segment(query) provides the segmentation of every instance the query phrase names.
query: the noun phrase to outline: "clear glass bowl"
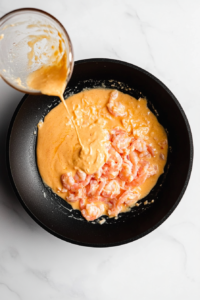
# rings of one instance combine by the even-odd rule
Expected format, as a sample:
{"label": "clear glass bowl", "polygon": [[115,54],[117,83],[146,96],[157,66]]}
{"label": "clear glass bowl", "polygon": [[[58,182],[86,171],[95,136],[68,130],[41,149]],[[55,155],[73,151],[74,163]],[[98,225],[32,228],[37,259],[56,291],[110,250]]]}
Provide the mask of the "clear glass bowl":
{"label": "clear glass bowl", "polygon": [[24,8],[12,11],[0,18],[0,75],[4,81],[14,88],[25,93],[36,94],[40,94],[40,91],[30,89],[27,85],[27,78],[29,74],[45,64],[48,64],[48,55],[43,54],[48,53],[48,49],[50,49],[48,42],[45,38],[37,42],[34,47],[34,52],[42,59],[33,59],[31,66],[30,63],[30,55],[31,49],[28,43],[30,38],[47,35],[51,32],[54,42],[59,31],[64,39],[64,44],[67,54],[67,67],[68,71],[66,85],[70,79],[73,71],[74,62],[73,47],[69,35],[61,23],[53,16],[41,10],[29,8]]}

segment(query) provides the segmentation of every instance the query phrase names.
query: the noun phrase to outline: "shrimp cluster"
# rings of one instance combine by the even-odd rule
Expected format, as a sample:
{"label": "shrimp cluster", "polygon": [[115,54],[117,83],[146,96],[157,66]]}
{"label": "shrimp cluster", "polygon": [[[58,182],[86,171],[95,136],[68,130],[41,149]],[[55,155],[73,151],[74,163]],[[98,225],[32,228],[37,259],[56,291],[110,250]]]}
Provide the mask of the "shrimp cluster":
{"label": "shrimp cluster", "polygon": [[[124,207],[129,207],[134,205],[140,198],[140,190],[138,187],[144,183],[149,177],[155,175],[158,170],[158,166],[150,164],[149,160],[147,159],[155,155],[154,148],[141,138],[129,134],[124,130],[118,127],[111,130],[110,135],[110,145],[108,151],[108,158],[106,162],[96,173],[89,175],[80,170],[77,171],[74,178],[71,173],[66,173],[61,176],[61,182],[63,187],[63,191],[67,192],[66,200],[69,202],[73,202],[78,201],[80,210],[84,218],[89,221],[92,221],[100,217],[101,215],[106,214],[110,217],[115,217],[122,211]],[[116,115],[117,110],[116,106],[112,106],[112,102],[109,102],[109,108],[110,112]],[[119,112],[122,116],[125,113],[120,105],[119,108]],[[116,95],[112,94],[111,100],[115,99]]]}
{"label": "shrimp cluster", "polygon": [[121,117],[125,116],[127,114],[125,110],[125,106],[120,102],[119,102],[116,100],[118,96],[118,92],[117,90],[113,90],[115,91],[111,92],[109,100],[107,106],[108,111],[114,116],[116,117],[120,116]]}

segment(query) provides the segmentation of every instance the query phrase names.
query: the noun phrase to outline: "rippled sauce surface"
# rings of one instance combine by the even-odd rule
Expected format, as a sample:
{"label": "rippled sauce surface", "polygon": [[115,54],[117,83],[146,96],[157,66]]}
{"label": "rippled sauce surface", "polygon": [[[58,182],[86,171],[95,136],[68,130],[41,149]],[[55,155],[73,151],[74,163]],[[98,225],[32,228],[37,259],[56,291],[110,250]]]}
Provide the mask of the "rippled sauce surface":
{"label": "rippled sauce surface", "polygon": [[[65,101],[75,124],[85,149],[89,151],[87,156],[87,151],[83,152],[84,159],[80,161],[80,144],[75,129],[70,118],[66,113],[64,106],[60,104],[55,108],[45,117],[44,122],[39,124],[38,129],[37,156],[37,160],[39,171],[44,182],[51,187],[53,191],[65,200],[69,193],[65,190],[63,193],[63,186],[61,182],[61,175],[70,171],[73,177],[78,169],[83,170],[88,174],[94,174],[108,159],[107,145],[108,135],[113,128],[119,127],[127,131],[130,137],[140,138],[144,139],[146,143],[150,144],[154,150],[154,155],[144,158],[152,165],[157,165],[157,170],[156,174],[146,179],[144,183],[136,188],[140,195],[138,200],[146,196],[156,183],[159,177],[163,172],[166,163],[168,146],[162,147],[162,142],[168,140],[164,129],[158,122],[154,114],[148,109],[146,100],[141,98],[137,100],[129,95],[118,92],[118,100],[125,108],[126,115],[122,117],[120,116],[113,116],[109,111],[107,106],[112,90],[99,88],[81,92],[70,97]],[[103,208],[101,215],[108,215],[109,206],[107,202],[99,202]],[[76,202],[70,202],[73,208],[80,209],[80,204],[77,200]],[[120,212],[128,210],[128,205],[122,204]],[[91,150],[93,156],[89,156]]]}

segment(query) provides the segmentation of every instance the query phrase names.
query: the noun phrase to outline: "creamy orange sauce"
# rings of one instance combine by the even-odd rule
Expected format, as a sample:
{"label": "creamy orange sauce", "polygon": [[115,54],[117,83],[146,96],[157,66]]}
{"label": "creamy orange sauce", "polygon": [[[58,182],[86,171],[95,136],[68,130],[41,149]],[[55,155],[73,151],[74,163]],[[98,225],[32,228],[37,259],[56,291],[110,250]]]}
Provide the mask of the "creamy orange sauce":
{"label": "creamy orange sauce", "polygon": [[[137,100],[129,95],[119,92],[118,99],[125,107],[127,114],[125,117],[115,117],[108,112],[107,105],[111,90],[107,89],[92,89],[74,95],[65,100],[69,111],[67,115],[61,103],[48,114],[38,128],[37,156],[37,160],[39,171],[44,182],[51,187],[54,192],[65,200],[68,192],[61,192],[62,186],[60,178],[63,173],[70,171],[74,175],[77,169],[83,170],[88,174],[93,174],[107,161],[107,153],[105,149],[107,137],[106,132],[116,127],[120,127],[137,137],[141,137],[154,148],[155,156],[146,159],[152,164],[156,164],[158,168],[157,174],[148,178],[141,186],[137,187],[140,193],[140,199],[146,196],[156,183],[159,177],[163,172],[167,157],[168,146],[162,148],[159,144],[168,139],[165,130],[157,120],[156,116],[148,109],[146,99],[141,99]],[[86,151],[82,153],[82,149],[76,131],[77,130]],[[79,202],[71,203],[73,208],[79,209]],[[105,203],[104,208],[104,214],[107,214],[108,207]],[[123,211],[127,211],[127,207],[123,206]]]}
{"label": "creamy orange sauce", "polygon": [[[57,38],[59,42],[55,50],[51,54],[45,53],[42,55],[49,55],[48,59],[49,63],[48,64],[44,64],[39,68],[33,72],[28,75],[27,82],[28,86],[32,89],[37,90],[44,94],[49,95],[53,95],[62,98],[64,90],[66,86],[66,81],[68,72],[67,67],[67,55],[65,47],[64,41],[59,31]],[[51,40],[51,35],[39,35],[37,36],[30,36],[30,40],[28,44],[31,49],[28,54],[29,66],[32,65],[33,61],[38,59],[35,53],[35,45],[39,42],[44,39]],[[51,48],[52,50],[53,44],[54,40],[53,40]]]}

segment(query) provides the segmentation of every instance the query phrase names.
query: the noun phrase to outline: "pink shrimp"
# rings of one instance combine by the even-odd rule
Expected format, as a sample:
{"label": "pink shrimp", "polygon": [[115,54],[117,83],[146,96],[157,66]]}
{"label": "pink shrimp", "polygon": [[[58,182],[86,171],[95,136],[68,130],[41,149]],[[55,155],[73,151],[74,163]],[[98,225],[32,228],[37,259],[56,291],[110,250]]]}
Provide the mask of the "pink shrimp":
{"label": "pink shrimp", "polygon": [[134,178],[135,177],[132,171],[133,169],[133,164],[127,159],[125,160],[124,160],[122,164],[122,168],[119,174],[119,178],[124,181],[131,182]]}
{"label": "pink shrimp", "polygon": [[136,139],[133,137],[132,139],[131,137],[129,148],[130,152],[133,152],[135,150],[135,146],[134,143]]}
{"label": "pink shrimp", "polygon": [[122,208],[122,204],[124,204],[128,206],[135,204],[138,200],[140,196],[140,193],[136,190],[131,191],[127,190],[118,198],[120,199],[114,199],[110,201],[110,208],[108,211],[109,216],[117,216],[121,210]]}
{"label": "pink shrimp", "polygon": [[116,179],[120,186],[120,187],[122,190],[126,190],[125,185],[126,182],[122,180],[118,177]]}
{"label": "pink shrimp", "polygon": [[80,189],[75,192],[69,192],[67,197],[66,195],[66,200],[69,202],[75,202],[86,197],[86,193],[85,188],[81,189]]}
{"label": "pink shrimp", "polygon": [[106,198],[110,198],[112,199],[119,195],[120,193],[120,186],[117,180],[112,180],[108,182],[105,186],[101,194],[102,194],[102,196]]}
{"label": "pink shrimp", "polygon": [[139,158],[145,158],[143,157],[147,158],[151,158],[153,156],[147,151],[139,153]]}
{"label": "pink shrimp", "polygon": [[117,177],[121,169],[122,163],[122,159],[118,152],[115,151],[114,148],[110,147],[109,152],[108,150],[109,157],[107,161],[103,166],[102,168],[103,172],[103,176],[109,179],[113,179]]}
{"label": "pink shrimp", "polygon": [[106,179],[104,178],[99,179],[101,180],[91,179],[89,185],[88,184],[86,188],[87,194],[87,196],[90,197],[96,197],[100,195],[106,183]]}
{"label": "pink shrimp", "polygon": [[86,205],[86,198],[83,198],[79,200],[79,204],[80,210],[81,210],[85,209]]}
{"label": "pink shrimp", "polygon": [[114,217],[118,215],[120,212],[122,207],[121,205],[117,205],[117,199],[112,199],[109,201],[109,205],[108,214],[110,217]]}
{"label": "pink shrimp", "polygon": [[131,140],[132,139],[128,136],[127,132],[120,128],[116,128],[111,131],[111,139],[112,145],[118,153],[123,153],[128,154],[129,152],[129,148],[128,148],[130,144]]}
{"label": "pink shrimp", "polygon": [[151,158],[151,156],[155,156],[155,151],[151,145],[151,144],[148,145],[143,139],[139,138],[132,138],[131,143],[129,148],[131,153],[132,152],[135,150],[139,152],[139,156],[140,158],[144,157]]}
{"label": "pink shrimp", "polygon": [[87,176],[88,175],[84,172],[80,170],[77,170],[77,171],[74,177],[75,181],[78,181],[76,182],[81,181],[85,181],[85,180]]}
{"label": "pink shrimp", "polygon": [[132,189],[134,187],[138,186],[143,183],[144,183],[147,178],[147,170],[149,166],[149,162],[145,161],[140,161],[138,168],[137,174],[134,180],[131,182],[126,183],[125,186],[126,189]]}
{"label": "pink shrimp", "polygon": [[151,144],[148,144],[147,147],[147,149],[150,154],[150,155],[154,157],[155,155],[155,151]]}
{"label": "pink shrimp", "polygon": [[141,161],[140,162],[140,166],[138,170],[136,178],[131,182],[131,186],[138,186],[144,183],[148,176],[148,172],[147,171],[149,167],[150,163],[147,161],[143,160]]}
{"label": "pink shrimp", "polygon": [[101,178],[103,170],[102,169],[101,167],[95,174],[94,172],[94,176],[96,180],[97,179]]}
{"label": "pink shrimp", "polygon": [[61,181],[64,188],[70,191],[74,192],[79,189],[81,189],[87,185],[89,183],[92,176],[90,175],[88,175],[82,171],[78,170],[76,173],[76,174],[73,178],[70,172],[65,173],[61,175]]}
{"label": "pink shrimp", "polygon": [[107,203],[107,205],[110,199],[108,198],[106,198],[102,196],[93,196],[95,197],[91,197],[87,198],[87,201],[90,203],[100,202]]}
{"label": "pink shrimp", "polygon": [[138,168],[138,161],[139,161],[137,153],[135,151],[131,151],[129,155],[129,158],[132,164],[132,170],[133,180],[136,176],[138,171],[139,166]]}
{"label": "pink shrimp", "polygon": [[145,141],[141,138],[138,138],[136,139],[132,142],[133,146],[134,148],[135,146],[135,150],[137,150],[139,152],[147,152],[147,145]]}
{"label": "pink shrimp", "polygon": [[88,221],[92,221],[100,217],[104,210],[104,206],[105,205],[101,204],[98,206],[92,203],[88,204],[85,203],[87,202],[81,199],[79,203],[80,207],[81,213],[86,220]]}
{"label": "pink shrimp", "polygon": [[148,175],[147,174],[147,178],[156,174],[157,174],[158,170],[158,165],[155,164],[150,166],[149,167],[147,171]]}
{"label": "pink shrimp", "polygon": [[139,191],[135,190],[130,191],[128,190],[124,192],[120,197],[117,202],[117,204],[118,206],[124,204],[128,205],[132,205],[137,202],[140,196],[140,195]]}
{"label": "pink shrimp", "polygon": [[126,115],[125,106],[121,103],[118,101],[116,101],[116,100],[118,96],[118,92],[119,91],[115,90],[111,92],[107,106],[108,111],[114,116],[117,117],[119,116],[122,117]]}
{"label": "pink shrimp", "polygon": [[124,186],[127,188],[138,186],[142,184],[146,181],[147,178],[156,174],[158,170],[158,166],[156,165],[150,166],[150,163],[148,161],[142,160],[140,162],[140,166],[138,170],[136,178],[130,183],[128,183]]}

